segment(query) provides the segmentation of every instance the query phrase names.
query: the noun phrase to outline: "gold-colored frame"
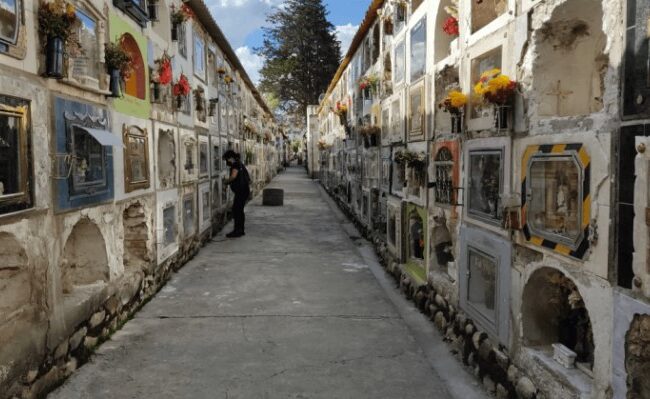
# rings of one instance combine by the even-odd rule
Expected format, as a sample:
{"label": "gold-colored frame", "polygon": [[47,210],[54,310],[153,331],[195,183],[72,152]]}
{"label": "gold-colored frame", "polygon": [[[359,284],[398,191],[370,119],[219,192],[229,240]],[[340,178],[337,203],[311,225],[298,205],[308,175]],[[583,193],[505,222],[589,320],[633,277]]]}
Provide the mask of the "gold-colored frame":
{"label": "gold-colored frame", "polygon": [[27,127],[28,125],[28,106],[9,106],[4,104],[0,104],[0,115],[19,119],[19,138],[20,143],[19,154],[20,171],[22,172],[19,177],[20,192],[13,194],[4,196],[0,196],[0,210],[6,206],[17,204],[30,204],[31,200],[29,182],[29,177],[30,171],[29,167]]}
{"label": "gold-colored frame", "polygon": [[[425,139],[426,123],[426,98],[425,81],[424,79],[412,86],[408,92],[408,113],[407,117],[408,123],[408,141],[416,141]],[[414,104],[414,96],[416,96],[419,95],[419,102]],[[414,106],[417,111],[414,115]]]}
{"label": "gold-colored frame", "polygon": [[[125,192],[128,193],[140,189],[145,189],[150,187],[149,158],[148,134],[146,128],[144,129],[134,126],[128,126],[124,123],[123,128],[124,156],[124,178]],[[133,181],[133,173],[130,160],[131,157],[138,154],[132,154],[130,147],[130,138],[136,138],[144,141],[144,162],[145,166],[144,171],[145,179],[138,181]]]}

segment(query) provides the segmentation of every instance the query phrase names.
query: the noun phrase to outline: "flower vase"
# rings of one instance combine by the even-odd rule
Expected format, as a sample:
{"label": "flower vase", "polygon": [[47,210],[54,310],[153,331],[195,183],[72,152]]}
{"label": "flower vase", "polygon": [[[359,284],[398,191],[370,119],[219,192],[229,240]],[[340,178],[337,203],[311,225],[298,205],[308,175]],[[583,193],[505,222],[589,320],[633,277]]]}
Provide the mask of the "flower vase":
{"label": "flower vase", "polygon": [[171,37],[172,41],[178,41],[178,26],[177,24],[173,24],[172,26],[171,33]]}
{"label": "flower vase", "polygon": [[369,148],[371,144],[370,139],[371,138],[367,135],[363,135],[363,142],[364,148]]}
{"label": "flower vase", "polygon": [[500,105],[495,107],[495,128],[500,129],[508,129],[509,106]]}
{"label": "flower vase", "polygon": [[176,108],[177,110],[181,110],[183,105],[183,97],[179,95],[180,96],[176,96]]}
{"label": "flower vase", "polygon": [[345,113],[340,113],[339,116],[339,118],[341,125],[346,126],[347,118]]}
{"label": "flower vase", "polygon": [[462,122],[463,120],[462,113],[457,113],[459,114],[451,114],[451,133],[458,134],[462,133]]}
{"label": "flower vase", "polygon": [[119,69],[111,69],[109,72],[110,79],[109,82],[109,90],[111,93],[108,97],[121,97],[121,74]]}
{"label": "flower vase", "polygon": [[59,79],[63,78],[64,58],[64,41],[61,37],[48,36],[46,46],[46,69],[45,74],[47,77]]}
{"label": "flower vase", "polygon": [[369,136],[370,146],[372,147],[376,147],[377,145],[377,135],[375,134],[373,134]]}

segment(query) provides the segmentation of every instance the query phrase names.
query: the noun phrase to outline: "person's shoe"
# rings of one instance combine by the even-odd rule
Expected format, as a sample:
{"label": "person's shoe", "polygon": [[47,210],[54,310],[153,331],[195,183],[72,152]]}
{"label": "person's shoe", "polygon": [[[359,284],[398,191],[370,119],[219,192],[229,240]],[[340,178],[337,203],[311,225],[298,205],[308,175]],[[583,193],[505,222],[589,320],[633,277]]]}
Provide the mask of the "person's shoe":
{"label": "person's shoe", "polygon": [[225,235],[227,236],[225,237],[232,238],[237,238],[242,236],[243,234],[239,232],[234,231]]}

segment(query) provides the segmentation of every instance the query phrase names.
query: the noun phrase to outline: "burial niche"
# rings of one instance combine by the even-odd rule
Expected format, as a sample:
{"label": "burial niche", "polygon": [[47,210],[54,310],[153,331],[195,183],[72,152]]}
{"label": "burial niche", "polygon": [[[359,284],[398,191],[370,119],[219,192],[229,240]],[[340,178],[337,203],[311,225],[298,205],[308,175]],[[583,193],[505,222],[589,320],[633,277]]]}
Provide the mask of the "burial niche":
{"label": "burial niche", "polygon": [[437,63],[449,56],[451,52],[450,49],[451,42],[458,36],[448,34],[443,31],[443,27],[450,15],[447,10],[455,7],[452,0],[441,0],[438,5],[438,10],[435,24],[434,45],[434,62]]}
{"label": "burial niche", "polygon": [[636,314],[631,322],[629,331],[626,335],[625,350],[625,365],[627,376],[627,399],[641,399],[650,397],[650,365],[650,315],[646,315]]}
{"label": "burial niche", "polygon": [[532,274],[524,289],[522,307],[522,318],[524,345],[549,349],[552,344],[559,343],[576,353],[576,361],[591,369],[594,361],[594,344],[591,321],[583,299],[574,282],[561,272],[553,268],[543,267]]}
{"label": "burial niche", "polygon": [[487,25],[499,16],[505,13],[508,7],[508,0],[471,0],[471,18],[472,34]]}
{"label": "burial niche", "polygon": [[[435,97],[437,102],[440,103],[444,100],[450,90],[454,89],[459,90],[459,76],[458,69],[452,66],[446,66],[436,74],[435,81]],[[435,132],[439,134],[448,134],[452,132],[451,114],[444,111],[439,107],[434,114],[435,122]]]}
{"label": "burial niche", "polygon": [[174,135],[172,130],[159,130],[158,153],[158,171],[160,184],[162,189],[170,188],[175,185],[176,167],[176,146],[174,140]]}
{"label": "burial niche", "polygon": [[147,223],[144,206],[139,201],[132,204],[124,210],[123,215],[124,241],[124,265],[125,269],[139,269],[145,266],[151,259],[148,252],[149,230]]}
{"label": "burial niche", "polygon": [[109,278],[109,270],[105,242],[103,237],[100,231],[96,225],[88,219],[81,219],[74,227],[68,239],[64,248],[61,267],[63,294],[70,294],[75,288],[101,282],[107,282]]}
{"label": "burial niche", "polygon": [[602,30],[602,22],[603,14],[600,2],[589,0],[574,0],[565,2],[554,10],[551,19],[543,24],[535,33],[534,38],[537,50],[537,57],[533,65],[533,90],[538,94],[538,115],[543,116],[570,116],[585,115],[600,111],[603,107],[604,76],[607,68],[608,58],[604,53],[606,37]]}
{"label": "burial niche", "polygon": [[424,224],[422,218],[416,210],[413,210],[409,216],[409,258],[419,260],[424,260],[424,250],[425,240],[423,226]]}
{"label": "burial niche", "polygon": [[447,221],[444,212],[441,211],[438,215],[434,216],[434,224],[432,232],[432,243],[433,251],[435,254],[435,260],[440,269],[447,270],[448,263],[454,261],[454,258],[452,253],[453,249],[452,237],[447,226]]}
{"label": "burial niche", "polygon": [[6,233],[0,233],[0,325],[12,319],[19,314],[22,309],[30,304],[32,292],[30,274],[28,268],[28,259],[23,248],[13,235]]}

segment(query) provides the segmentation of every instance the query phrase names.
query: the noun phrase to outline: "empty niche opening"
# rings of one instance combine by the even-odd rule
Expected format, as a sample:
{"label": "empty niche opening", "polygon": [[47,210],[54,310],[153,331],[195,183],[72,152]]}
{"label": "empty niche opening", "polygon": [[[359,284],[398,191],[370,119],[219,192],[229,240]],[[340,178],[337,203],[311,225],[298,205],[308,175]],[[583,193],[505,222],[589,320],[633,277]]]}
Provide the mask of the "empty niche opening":
{"label": "empty niche opening", "polygon": [[547,267],[543,267],[532,274],[524,289],[522,307],[522,318],[524,345],[548,350],[553,343],[560,343],[576,353],[576,361],[591,369],[594,361],[594,344],[592,326],[589,315],[582,297],[574,282],[558,270]]}
{"label": "empty niche opening", "polygon": [[439,2],[437,16],[435,24],[434,47],[434,62],[437,63],[449,56],[452,52],[450,47],[453,40],[459,36],[454,35],[450,35],[444,32],[443,29],[445,22],[451,15],[445,10],[452,7],[455,7],[451,0],[443,0]]}
{"label": "empty niche opening", "polygon": [[147,265],[151,259],[148,252],[149,230],[147,223],[144,206],[140,202],[136,202],[125,209],[123,213],[124,243],[124,263],[125,269],[139,269]]}
{"label": "empty niche opening", "polygon": [[[453,89],[459,89],[459,73],[457,68],[450,66],[446,66],[436,75],[435,82],[435,97],[437,102],[441,103],[444,99],[449,91]],[[451,133],[452,126],[451,119],[451,114],[443,111],[440,107],[435,114],[435,127],[436,133]]]}
{"label": "empty niche opening", "polygon": [[30,275],[28,268],[28,259],[23,248],[13,235],[6,233],[0,233],[0,325],[17,317],[27,305],[28,307],[31,302],[32,289]]}
{"label": "empty niche opening", "polygon": [[636,314],[631,322],[630,327],[626,335],[625,348],[625,365],[627,376],[627,399],[650,398],[650,366],[650,315]]}
{"label": "empty niche opening", "polygon": [[543,24],[534,34],[537,53],[533,66],[533,90],[538,96],[538,115],[543,116],[570,116],[585,115],[600,111],[603,107],[604,77],[609,59],[604,53],[606,37],[602,30],[602,22],[603,14],[600,2],[589,0],[576,0],[566,2],[554,9],[551,19]]}
{"label": "empty niche opening", "polygon": [[453,252],[453,244],[451,235],[447,225],[447,221],[443,211],[438,215],[434,216],[434,225],[432,231],[432,241],[431,245],[435,256],[435,261],[440,270],[447,270],[448,263],[454,261]]}
{"label": "empty niche opening", "polygon": [[409,216],[409,228],[408,232],[409,236],[409,256],[411,259],[422,260],[424,259],[424,247],[425,243],[423,226],[424,224],[422,218],[416,210],[413,210]]}
{"label": "empty niche opening", "polygon": [[86,286],[98,283],[107,282],[109,278],[109,270],[105,242],[103,237],[100,231],[96,225],[88,219],[81,219],[74,227],[64,247],[62,265],[61,264],[63,294],[70,294],[75,288]]}
{"label": "empty niche opening", "polygon": [[508,0],[471,0],[471,18],[472,34],[485,26],[507,11]]}
{"label": "empty niche opening", "polygon": [[158,153],[158,168],[159,180],[162,188],[170,188],[175,185],[176,167],[176,146],[174,140],[173,132],[170,130],[159,130]]}

